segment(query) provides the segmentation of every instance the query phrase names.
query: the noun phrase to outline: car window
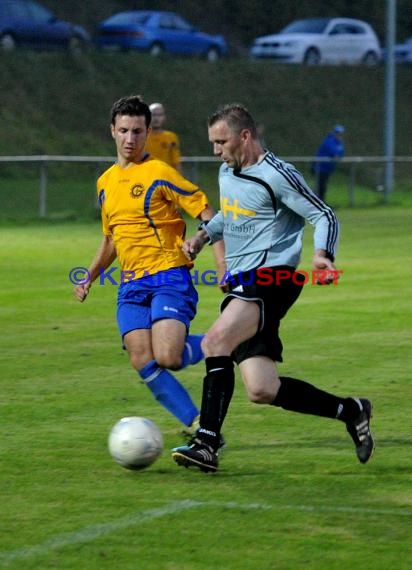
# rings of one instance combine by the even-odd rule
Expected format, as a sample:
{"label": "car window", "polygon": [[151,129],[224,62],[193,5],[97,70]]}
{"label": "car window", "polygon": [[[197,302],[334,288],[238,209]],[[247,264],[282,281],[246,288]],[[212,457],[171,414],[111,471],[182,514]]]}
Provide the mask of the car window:
{"label": "car window", "polygon": [[149,18],[148,14],[144,12],[141,13],[137,12],[123,12],[116,14],[106,20],[106,23],[111,24],[128,24],[132,23],[139,24],[145,24]]}
{"label": "car window", "polygon": [[179,16],[175,15],[174,18],[174,27],[183,31],[190,31],[192,28],[193,27],[184,20],[184,19]]}
{"label": "car window", "polygon": [[5,17],[9,17],[21,19],[25,19],[28,18],[28,12],[25,4],[20,2],[7,2],[2,5],[2,12]]}
{"label": "car window", "polygon": [[31,2],[27,2],[27,7],[29,14],[30,18],[35,21],[42,22],[48,22],[53,18],[53,14],[43,7],[37,4]]}
{"label": "car window", "polygon": [[330,35],[338,35],[347,34],[348,32],[348,26],[345,24],[340,23],[333,26],[333,27],[330,31]]}
{"label": "car window", "polygon": [[171,29],[181,31],[187,31],[191,29],[191,26],[182,18],[174,14],[163,14],[159,20],[159,27],[166,29]]}
{"label": "car window", "polygon": [[330,20],[327,18],[313,18],[315,19],[298,20],[293,22],[281,30],[281,33],[323,33]]}
{"label": "car window", "polygon": [[353,24],[347,27],[351,30],[347,32],[349,33],[358,35],[367,33],[366,32],[366,29],[359,25]]}
{"label": "car window", "polygon": [[329,33],[331,34],[329,35],[350,34],[355,35],[364,34],[365,32],[364,28],[355,24],[341,23],[339,23],[334,26],[333,27]]}
{"label": "car window", "polygon": [[123,19],[125,20],[120,23],[128,23],[132,22],[132,23],[141,25],[145,25],[149,22],[150,18],[150,14],[146,13],[133,13],[133,12],[128,16],[130,17]]}
{"label": "car window", "polygon": [[168,14],[164,14],[159,17],[159,27],[162,28],[167,29],[171,29],[175,28],[173,16]]}
{"label": "car window", "polygon": [[344,33],[345,33],[344,28],[342,24],[337,24],[333,26],[329,32],[329,35],[338,35]]}

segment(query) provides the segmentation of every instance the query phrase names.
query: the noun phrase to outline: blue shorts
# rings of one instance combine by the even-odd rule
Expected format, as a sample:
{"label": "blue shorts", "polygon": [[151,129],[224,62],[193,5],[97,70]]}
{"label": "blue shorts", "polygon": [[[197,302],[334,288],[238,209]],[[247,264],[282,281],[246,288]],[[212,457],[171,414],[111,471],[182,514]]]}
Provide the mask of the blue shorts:
{"label": "blue shorts", "polygon": [[138,329],[151,329],[154,322],[161,319],[175,319],[184,323],[188,329],[190,321],[195,317],[198,300],[198,294],[192,282],[191,276],[187,267],[183,266],[163,271],[121,284],[118,290],[117,313],[117,322],[122,339],[126,333]]}

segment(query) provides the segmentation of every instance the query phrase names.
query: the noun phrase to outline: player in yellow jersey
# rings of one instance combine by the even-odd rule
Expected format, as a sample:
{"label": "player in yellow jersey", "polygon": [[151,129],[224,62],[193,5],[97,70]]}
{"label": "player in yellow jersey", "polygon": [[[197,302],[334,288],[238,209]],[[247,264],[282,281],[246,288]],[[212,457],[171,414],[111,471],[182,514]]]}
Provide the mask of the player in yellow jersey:
{"label": "player in yellow jersey", "polygon": [[[199,413],[188,392],[168,369],[177,370],[204,358],[200,347],[202,335],[188,335],[190,322],[195,315],[198,298],[189,271],[193,264],[181,251],[186,226],[179,212],[181,208],[193,217],[206,221],[213,217],[214,211],[203,192],[173,168],[148,154],[145,147],[150,128],[151,114],[149,107],[139,96],[129,96],[115,102],[111,111],[111,133],[117,147],[117,162],[101,175],[96,184],[101,208],[103,239],[89,268],[89,281],[75,288],[75,295],[81,303],[86,299],[93,281],[109,275],[105,272],[117,258],[121,272],[117,308],[117,320],[124,347],[128,352],[131,364],[159,402],[186,426],[194,426]],[[224,272],[223,243],[219,242],[214,251],[220,275]]]}
{"label": "player in yellow jersey", "polygon": [[180,147],[180,143],[178,135],[172,131],[164,129],[166,118],[165,110],[163,104],[159,103],[151,103],[150,110],[152,114],[151,130],[146,143],[146,149],[150,154],[172,166],[182,173]]}

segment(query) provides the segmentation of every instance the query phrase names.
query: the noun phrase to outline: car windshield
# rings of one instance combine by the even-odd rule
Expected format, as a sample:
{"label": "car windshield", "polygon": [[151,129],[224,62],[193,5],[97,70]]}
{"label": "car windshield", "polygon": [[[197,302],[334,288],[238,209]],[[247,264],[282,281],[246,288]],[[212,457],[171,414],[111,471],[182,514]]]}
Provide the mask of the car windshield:
{"label": "car windshield", "polygon": [[121,12],[113,16],[106,20],[105,24],[128,24],[132,23],[139,24],[145,24],[149,18],[150,14],[146,12]]}
{"label": "car windshield", "polygon": [[316,34],[323,33],[330,19],[324,18],[313,18],[315,19],[298,20],[293,22],[282,29],[280,33],[312,33]]}

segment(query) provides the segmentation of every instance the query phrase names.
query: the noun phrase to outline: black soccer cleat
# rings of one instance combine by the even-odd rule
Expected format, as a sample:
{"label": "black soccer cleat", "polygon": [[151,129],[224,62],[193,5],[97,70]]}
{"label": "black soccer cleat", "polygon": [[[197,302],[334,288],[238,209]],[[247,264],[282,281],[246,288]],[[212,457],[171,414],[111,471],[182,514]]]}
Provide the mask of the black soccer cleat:
{"label": "black soccer cleat", "polygon": [[172,458],[177,464],[186,467],[196,467],[205,472],[216,472],[218,468],[218,456],[212,447],[203,442],[195,436],[188,445],[177,447],[172,450]]}
{"label": "black soccer cleat", "polygon": [[355,419],[346,423],[346,429],[351,436],[355,444],[357,457],[361,463],[365,463],[369,460],[373,453],[375,445],[370,429],[370,420],[372,416],[372,405],[370,401],[366,399],[362,399],[354,398],[360,408],[360,413]]}
{"label": "black soccer cleat", "polygon": [[[197,434],[200,427],[199,421],[201,416],[197,416],[193,422],[190,426],[186,426],[181,430],[181,434],[187,441],[187,445],[191,444],[194,437],[197,437]],[[224,434],[220,434],[219,441],[219,452],[226,448],[226,441],[223,435]]]}

